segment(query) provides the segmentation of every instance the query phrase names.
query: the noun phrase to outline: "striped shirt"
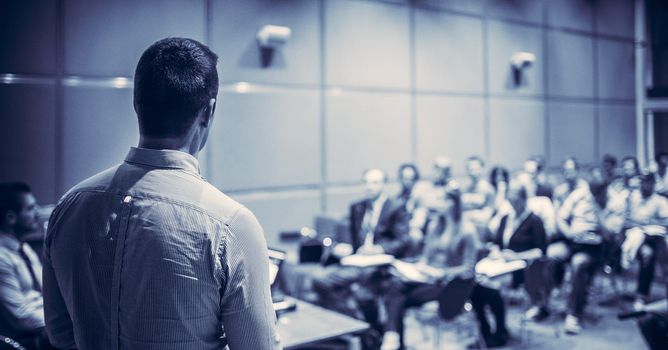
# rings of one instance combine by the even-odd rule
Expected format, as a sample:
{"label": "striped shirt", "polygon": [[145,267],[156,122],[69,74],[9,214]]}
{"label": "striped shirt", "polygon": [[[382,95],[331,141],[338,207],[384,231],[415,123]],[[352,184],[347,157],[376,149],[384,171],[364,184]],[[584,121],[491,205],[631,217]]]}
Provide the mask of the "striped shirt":
{"label": "striped shirt", "polygon": [[42,267],[37,255],[28,244],[20,242],[14,235],[0,233],[0,334],[7,336],[14,336],[22,332],[32,332],[44,328],[44,315],[41,288],[42,283],[41,276]]}
{"label": "striped shirt", "polygon": [[43,275],[46,327],[51,343],[60,348],[97,349],[222,349],[227,345],[232,349],[281,349],[276,329],[276,317],[272,307],[269,283],[267,246],[261,226],[249,210],[220,192],[200,176],[197,159],[180,151],[132,148],[123,163],[84,181],[72,189],[61,199],[50,219],[45,246],[45,259]]}

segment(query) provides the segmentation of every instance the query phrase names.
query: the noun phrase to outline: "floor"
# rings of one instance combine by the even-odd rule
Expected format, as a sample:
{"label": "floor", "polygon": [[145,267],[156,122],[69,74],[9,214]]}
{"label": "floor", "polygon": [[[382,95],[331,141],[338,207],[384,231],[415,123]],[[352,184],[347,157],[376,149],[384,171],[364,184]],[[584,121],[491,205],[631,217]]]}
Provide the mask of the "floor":
{"label": "floor", "polygon": [[[630,298],[615,298],[616,295],[628,295],[635,284],[629,283],[617,294],[613,293],[609,279],[601,278],[594,289],[583,324],[583,332],[576,336],[564,334],[562,329],[566,289],[555,293],[551,301],[552,314],[549,318],[539,323],[530,322],[522,326],[522,317],[525,306],[521,292],[512,297],[506,294],[507,303],[518,305],[508,305],[508,326],[513,338],[508,346],[500,349],[551,349],[588,350],[603,349],[607,350],[624,349],[647,349],[634,320],[619,321],[616,317],[618,313],[631,307]],[[439,349],[464,349],[475,340],[476,330],[474,315],[470,312],[466,312],[456,322],[442,325],[440,345]],[[423,314],[430,311],[413,311],[406,319],[407,332],[406,337],[408,349],[436,349],[434,329],[430,323],[421,323],[417,318],[424,319]],[[656,299],[660,299],[664,289],[656,285],[653,291]],[[507,301],[513,298],[514,302]]]}
{"label": "floor", "polygon": [[[635,288],[635,271],[630,271],[629,276],[617,282],[614,289],[611,278],[600,273],[595,277],[589,302],[583,322],[583,332],[575,336],[564,334],[562,327],[565,309],[565,298],[569,291],[568,284],[553,293],[550,306],[553,314],[547,319],[539,323],[530,322],[522,325],[523,312],[528,308],[525,291],[521,290],[504,292],[508,312],[507,321],[512,338],[508,346],[499,349],[542,349],[595,350],[599,349],[610,350],[637,350],[648,349],[634,320],[617,320],[617,314],[631,309],[633,292]],[[408,350],[449,349],[464,349],[476,339],[477,325],[472,312],[464,312],[456,322],[442,324],[440,347],[435,347],[436,340],[433,324],[428,319],[435,314],[436,305],[432,305],[433,310],[425,309],[409,311],[406,317],[406,344]],[[652,300],[664,299],[667,291],[659,281],[655,281],[652,292]],[[307,266],[299,266],[311,275],[313,267]],[[355,344],[348,349],[359,349],[359,344]],[[327,346],[322,349],[340,349]],[[317,350],[322,347],[312,347]]]}

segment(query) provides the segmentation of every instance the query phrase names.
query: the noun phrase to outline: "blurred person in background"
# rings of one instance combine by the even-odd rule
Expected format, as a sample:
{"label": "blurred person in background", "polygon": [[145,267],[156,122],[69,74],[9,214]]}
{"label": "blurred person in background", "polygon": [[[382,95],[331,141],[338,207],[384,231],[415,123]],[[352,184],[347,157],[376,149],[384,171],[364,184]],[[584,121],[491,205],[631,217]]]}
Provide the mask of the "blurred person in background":
{"label": "blurred person in background", "polygon": [[557,186],[554,191],[553,201],[554,205],[557,210],[570,194],[580,187],[587,186],[586,181],[581,178],[579,174],[579,164],[575,157],[569,157],[562,163],[562,174],[565,181]]}
{"label": "blurred person in background", "polygon": [[565,236],[565,240],[552,244],[548,247],[547,254],[558,266],[570,262],[572,268],[571,289],[567,302],[567,313],[564,325],[567,334],[578,334],[582,330],[580,321],[586,305],[588,292],[591,280],[596,268],[601,263],[604,243],[610,240],[621,231],[625,218],[625,204],[609,195],[607,184],[599,179],[595,179],[589,182],[588,186],[577,189],[569,196],[561,206],[557,215],[557,223],[560,231]]}
{"label": "blurred person in background", "polygon": [[443,289],[446,284],[454,279],[473,279],[479,244],[476,228],[471,224],[462,219],[462,208],[461,195],[457,187],[448,187],[444,193],[444,197],[423,204],[429,209],[427,229],[423,250],[415,265],[417,270],[426,278],[422,281],[406,281],[395,278],[386,290],[384,298],[388,321],[381,349],[386,350],[404,349],[404,315],[407,308],[419,306],[427,302],[435,300],[442,302],[449,297],[443,294]]}
{"label": "blurred person in background", "polygon": [[[390,197],[386,192],[387,175],[380,169],[371,169],[364,172],[363,179],[365,186],[365,198],[350,205],[350,233],[351,243],[338,243],[332,248],[333,262],[352,253],[365,255],[388,254],[401,258],[409,249],[412,244],[408,234],[408,219],[401,202]],[[378,308],[377,299],[386,276],[382,269],[340,265],[336,263],[326,267],[325,271],[313,278],[313,287],[323,307],[367,321],[371,326],[371,331],[363,337],[363,345],[365,349],[374,348],[383,331]]]}
{"label": "blurred person in background", "polygon": [[605,154],[601,160],[601,165],[600,169],[595,167],[594,172],[597,172],[601,179],[609,184],[613,183],[613,182],[619,178],[617,166],[618,166],[618,161],[616,157],[610,154]]}
{"label": "blurred person in background", "polygon": [[415,186],[420,180],[420,174],[416,166],[411,163],[405,163],[400,165],[398,172],[398,178],[400,186],[400,190],[396,198],[402,205],[407,213],[411,215],[416,207],[416,199],[414,195],[414,191]]}
{"label": "blurred person in background", "polygon": [[471,222],[481,229],[485,228],[493,213],[494,209],[494,201],[495,191],[491,184],[484,178],[485,164],[483,160],[478,156],[470,156],[466,162],[466,168],[468,180],[462,192],[462,207],[464,211],[464,219]]}
{"label": "blurred person in background", "polygon": [[639,189],[640,185],[640,167],[637,158],[628,155],[621,160],[621,177],[620,177],[611,183],[610,188],[612,195],[616,195],[622,200],[627,201],[633,191]]}
{"label": "blurred person in background", "polygon": [[518,180],[522,182],[527,189],[529,198],[537,196],[543,196],[552,199],[553,191],[552,186],[548,183],[546,174],[544,173],[545,167],[545,160],[540,156],[532,156],[524,162],[523,168],[523,172],[518,176]]}
{"label": "blurred person in background", "polygon": [[622,252],[622,266],[628,268],[635,257],[639,260],[640,266],[637,278],[637,298],[634,304],[636,310],[642,309],[649,300],[651,286],[654,279],[657,252],[664,251],[666,243],[665,237],[668,224],[668,200],[654,191],[656,178],[653,173],[642,175],[640,189],[634,190],[629,199],[628,217],[626,224],[628,228],[624,242],[621,246]]}
{"label": "blurred person in background", "polygon": [[415,185],[413,191],[417,202],[417,206],[410,221],[410,236],[415,242],[419,242],[423,239],[427,223],[429,209],[424,205],[427,203],[432,203],[444,197],[447,187],[460,187],[452,177],[452,162],[450,158],[443,156],[437,156],[434,160],[432,169],[433,173],[431,181],[421,181]]}
{"label": "blurred person in background", "polygon": [[656,155],[655,159],[657,168],[656,173],[656,192],[664,197],[668,197],[668,153],[664,152],[661,152]]}
{"label": "blurred person in background", "polygon": [[37,202],[28,185],[24,183],[0,183],[0,334],[11,338],[21,343],[29,349],[52,349],[46,337],[42,289],[42,265],[37,255],[23,239],[27,234],[37,231],[39,224]]}
{"label": "blurred person in background", "polygon": [[490,183],[494,189],[495,193],[494,200],[494,212],[496,212],[506,200],[507,189],[510,179],[509,171],[504,167],[500,166],[496,166],[490,170]]}
{"label": "blurred person in background", "polygon": [[[529,264],[533,261],[544,256],[547,245],[547,236],[541,219],[530,210],[527,205],[528,196],[525,188],[520,182],[512,182],[508,189],[507,201],[489,222],[489,229],[492,234],[489,256],[490,259],[507,261],[524,260]],[[509,338],[509,333],[506,327],[506,313],[501,291],[501,285],[495,281],[480,279],[471,296],[472,304],[480,327],[480,331],[487,347],[505,346]],[[525,317],[536,320],[546,317],[549,313],[547,306],[549,291],[547,287],[544,293],[533,293],[529,295],[532,307],[526,312]],[[524,270],[513,272],[511,288],[516,288],[524,282]],[[486,315],[487,306],[493,314],[496,326],[495,332],[491,332],[491,327]],[[469,348],[482,348],[481,344],[473,344]]]}

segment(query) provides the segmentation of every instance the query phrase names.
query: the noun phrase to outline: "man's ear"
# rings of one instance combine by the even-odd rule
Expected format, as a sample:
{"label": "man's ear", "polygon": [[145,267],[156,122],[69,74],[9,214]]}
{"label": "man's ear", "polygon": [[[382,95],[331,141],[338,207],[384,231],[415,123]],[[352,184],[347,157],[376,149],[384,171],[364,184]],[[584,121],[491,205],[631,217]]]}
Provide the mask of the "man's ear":
{"label": "man's ear", "polygon": [[16,213],[12,210],[8,210],[10,211],[7,211],[4,218],[4,222],[8,225],[10,226],[14,226],[16,223],[17,217]]}
{"label": "man's ear", "polygon": [[213,121],[216,104],[216,100],[217,99],[213,98],[209,100],[208,104],[205,108],[203,115],[202,122],[204,126],[209,127]]}

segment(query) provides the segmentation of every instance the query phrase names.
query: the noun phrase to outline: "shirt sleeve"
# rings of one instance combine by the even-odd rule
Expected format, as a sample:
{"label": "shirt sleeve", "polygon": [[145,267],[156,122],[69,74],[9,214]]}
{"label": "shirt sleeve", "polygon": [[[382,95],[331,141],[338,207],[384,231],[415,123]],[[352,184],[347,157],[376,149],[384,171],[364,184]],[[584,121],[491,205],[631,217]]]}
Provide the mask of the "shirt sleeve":
{"label": "shirt sleeve", "polygon": [[46,331],[50,342],[58,348],[63,349],[75,348],[76,344],[74,339],[73,326],[72,321],[59,287],[50,257],[50,244],[58,227],[58,219],[63,210],[63,207],[67,207],[73,199],[69,198],[59,204],[50,217],[44,247],[44,259],[42,274],[44,297],[44,310],[46,327]]}
{"label": "shirt sleeve", "polygon": [[21,288],[19,277],[16,271],[16,267],[9,256],[4,256],[0,258],[0,302],[12,318],[12,322],[17,329],[22,330],[34,330],[44,327],[44,316],[42,296],[39,292],[35,291],[24,293]]}
{"label": "shirt sleeve", "polygon": [[262,228],[253,214],[243,206],[229,224],[229,236],[224,239],[225,248],[222,253],[223,266],[226,271],[227,278],[221,298],[222,322],[230,350],[245,349],[281,349],[280,339],[277,333],[275,312],[272,304],[268,269],[269,261],[266,242]]}

